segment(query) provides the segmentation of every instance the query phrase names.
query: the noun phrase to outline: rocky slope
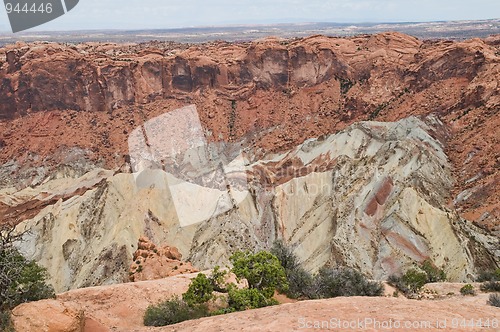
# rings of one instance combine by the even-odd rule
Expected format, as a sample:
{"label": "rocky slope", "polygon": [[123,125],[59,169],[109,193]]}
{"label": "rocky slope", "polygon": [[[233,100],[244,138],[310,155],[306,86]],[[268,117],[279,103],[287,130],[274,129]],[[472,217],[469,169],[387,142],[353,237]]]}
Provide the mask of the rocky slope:
{"label": "rocky slope", "polygon": [[96,44],[63,45],[50,43],[18,44],[0,48],[0,214],[3,222],[13,222],[32,230],[20,245],[26,254],[48,268],[57,290],[125,281],[138,238],[145,234],[155,243],[173,245],[199,269],[225,263],[231,252],[240,248],[267,248],[276,237],[287,241],[311,271],[326,263],[352,265],[379,279],[428,257],[445,268],[453,280],[467,280],[480,268],[499,266],[499,148],[498,135],[500,38],[460,42],[424,41],[394,33],[344,39],[319,36],[289,40],[270,38],[249,43],[215,43],[196,45],[153,43],[134,45]]}
{"label": "rocky slope", "polygon": [[[186,150],[178,158],[183,163],[153,167],[168,158],[158,149],[152,155],[142,148],[138,150],[143,156],[133,154],[132,165],[148,165],[133,174],[96,170],[77,178],[56,176],[40,185],[9,193],[5,196],[16,202],[39,202],[44,208],[35,217],[19,224],[18,228],[30,230],[19,245],[23,252],[49,269],[54,285],[58,291],[95,285],[120,282],[127,279],[128,269],[137,238],[145,234],[156,243],[167,243],[174,246],[198,268],[205,269],[226,264],[230,255],[237,249],[267,249],[277,239],[282,239],[293,248],[307,269],[316,271],[325,264],[339,264],[352,266],[377,279],[385,278],[429,257],[437,266],[443,266],[451,280],[463,281],[472,278],[477,268],[485,268],[497,265],[500,255],[496,237],[466,222],[447,206],[447,199],[453,184],[451,168],[441,143],[428,133],[443,130],[443,124],[433,116],[424,121],[412,117],[395,122],[363,122],[352,125],[336,134],[308,141],[285,153],[258,157],[250,150],[241,151],[228,149],[218,155],[219,145],[211,144]],[[82,187],[87,190],[68,199],[53,199],[78,193]],[[230,157],[221,168],[222,156]],[[208,150],[212,163],[205,163]],[[155,138],[148,130],[145,137]]]}

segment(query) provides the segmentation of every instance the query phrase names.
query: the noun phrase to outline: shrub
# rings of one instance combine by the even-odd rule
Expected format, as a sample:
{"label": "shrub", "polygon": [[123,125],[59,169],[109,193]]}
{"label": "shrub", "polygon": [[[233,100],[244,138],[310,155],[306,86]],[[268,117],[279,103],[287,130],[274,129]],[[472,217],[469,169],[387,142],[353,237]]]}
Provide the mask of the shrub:
{"label": "shrub", "polygon": [[388,283],[397,288],[407,296],[413,296],[418,293],[421,289],[426,283],[443,281],[446,280],[446,276],[445,272],[441,269],[437,268],[430,260],[425,260],[419,267],[419,269],[412,268],[408,270],[400,277],[393,275],[388,278]]}
{"label": "shrub", "polygon": [[474,287],[470,284],[466,284],[460,289],[460,293],[463,295],[475,295]]}
{"label": "shrub", "polygon": [[284,291],[278,290],[291,298],[301,298],[305,299],[324,298],[339,296],[380,296],[383,292],[383,287],[381,283],[368,281],[363,274],[353,269],[347,267],[334,269],[323,268],[314,277],[299,265],[296,255],[280,241],[276,241],[273,245],[271,251],[278,259],[285,270],[288,283],[288,289]]}
{"label": "shrub", "polygon": [[227,272],[221,270],[217,265],[209,277],[202,273],[198,274],[192,281],[188,289],[182,296],[182,300],[175,298],[147,308],[144,317],[144,325],[149,326],[162,326],[174,324],[185,320],[199,318],[210,315],[206,302],[214,298],[213,291],[228,292],[228,308],[219,309],[211,314],[215,315],[278,304],[272,297],[277,287],[286,288],[286,276],[283,268],[277,258],[269,252],[262,251],[256,254],[238,252],[232,255],[230,259],[234,265],[233,272],[238,278],[246,278],[250,288],[246,289],[239,289],[233,284],[226,285],[225,280]]}
{"label": "shrub", "polygon": [[43,299],[56,297],[53,287],[45,283],[48,275],[45,269],[39,266],[33,261],[28,261],[17,252],[4,255],[0,254],[0,275],[2,280],[2,284],[8,284],[0,292],[0,301],[3,309],[11,309],[20,304],[25,302],[36,301]]}
{"label": "shrub", "polygon": [[173,299],[154,305],[149,306],[146,311],[144,317],[144,326],[164,326],[178,323],[183,321],[205,317],[209,315],[208,309],[206,305],[195,305],[191,306],[178,298],[173,298]]}
{"label": "shrub", "polygon": [[500,294],[496,293],[494,294],[490,294],[488,301],[488,305],[489,304],[496,307],[500,307]]}
{"label": "shrub", "polygon": [[277,257],[266,251],[261,251],[253,255],[249,252],[237,252],[230,257],[233,267],[232,272],[239,278],[245,278],[248,282],[250,288],[258,289],[267,298],[271,298],[273,295],[276,289],[286,290],[288,288],[285,271]]}
{"label": "shrub", "polygon": [[31,301],[35,301],[56,296],[52,286],[46,283],[48,276],[47,270],[39,266],[35,261],[29,261],[23,257],[13,245],[15,241],[20,239],[20,235],[14,235],[14,228],[7,225],[0,226],[0,311],[9,310],[22,303]]}
{"label": "shrub", "polygon": [[203,273],[199,273],[196,278],[192,280],[187,291],[182,296],[183,300],[189,305],[191,306],[208,302],[210,300],[213,298],[213,293],[214,289],[210,280]]}
{"label": "shrub", "polygon": [[427,276],[428,275],[424,272],[419,271],[415,269],[410,269],[403,275],[401,279],[403,283],[407,286],[410,292],[416,292],[420,290],[427,282],[428,281]]}
{"label": "shrub", "polygon": [[379,296],[383,294],[383,286],[380,282],[370,281],[360,272],[351,268],[345,267],[340,268],[322,268],[314,279],[313,289],[311,297],[322,298],[328,298],[340,296]]}
{"label": "shrub", "polygon": [[214,291],[225,293],[227,292],[227,286],[225,283],[225,279],[228,272],[224,270],[221,270],[219,266],[215,266],[213,270],[209,279]]}
{"label": "shrub", "polygon": [[314,277],[304,269],[302,267],[298,267],[293,270],[287,271],[288,289],[279,289],[280,292],[287,295],[288,297],[296,299],[309,299],[314,298],[314,291],[313,287],[314,283]]}
{"label": "shrub", "polygon": [[427,282],[427,275],[425,272],[417,270],[412,268],[406,272],[400,277],[392,275],[388,279],[389,284],[390,284],[398,289],[406,295],[409,296],[415,295]]}
{"label": "shrub", "polygon": [[447,280],[446,279],[446,274],[443,270],[438,268],[429,260],[425,260],[421,265],[420,267],[422,271],[423,271],[427,274],[427,278],[426,282],[429,283],[443,281]]}
{"label": "shrub", "polygon": [[[276,289],[289,291],[287,277],[294,287],[292,294],[309,298],[322,298],[338,296],[378,296],[383,294],[383,287],[381,283],[367,280],[365,276],[359,272],[350,268],[322,269],[314,278],[300,267],[295,256],[281,244],[277,244],[272,248],[276,256],[269,252],[263,251],[253,254],[246,252],[238,252],[230,257],[233,267],[232,272],[239,278],[245,278],[248,282],[250,288],[240,289],[233,283],[226,285],[225,279],[227,272],[221,270],[217,265],[209,277],[201,273],[192,280],[187,292],[183,294],[182,300],[175,298],[156,305],[149,306],[145,312],[144,324],[148,326],[163,326],[177,323],[185,320],[198,318],[210,315],[216,315],[279,304],[277,300],[272,298]],[[214,298],[213,291],[228,292],[227,308],[223,308],[210,313],[205,303]],[[282,262],[286,269],[280,263]]]}
{"label": "shrub", "polygon": [[487,282],[483,282],[480,287],[481,291],[486,292],[500,292],[500,281],[485,281]]}
{"label": "shrub", "polygon": [[222,308],[214,311],[209,314],[212,316],[214,316],[226,314],[236,312],[235,308],[229,307],[227,308]]}
{"label": "shrub", "polygon": [[284,289],[278,287],[278,292],[285,294],[291,298],[311,298],[311,289],[313,282],[313,276],[300,266],[297,258],[289,248],[284,245],[282,241],[276,241],[273,245],[271,251],[278,259],[285,270],[287,280],[288,288]]}
{"label": "shrub", "polygon": [[481,271],[476,281],[480,282],[491,281],[500,281],[500,268],[498,268],[498,269],[490,271]]}
{"label": "shrub", "polygon": [[284,245],[282,241],[278,240],[274,242],[270,252],[279,260],[282,267],[286,270],[293,270],[299,267],[298,259],[289,248]]}
{"label": "shrub", "polygon": [[0,331],[7,332],[15,332],[11,319],[11,315],[10,311],[6,310],[7,311],[0,311]]}
{"label": "shrub", "polygon": [[229,296],[228,302],[229,308],[239,311],[264,307],[278,304],[278,302],[274,299],[266,297],[261,291],[255,288],[250,288],[238,289],[235,287],[230,287],[228,294]]}
{"label": "shrub", "polygon": [[188,288],[187,292],[182,295],[183,299],[188,305],[192,305],[205,303],[209,301],[214,298],[213,291],[227,293],[227,286],[225,283],[225,278],[227,274],[227,271],[221,270],[219,266],[216,266],[209,277],[202,273],[199,273],[196,278],[194,278]]}

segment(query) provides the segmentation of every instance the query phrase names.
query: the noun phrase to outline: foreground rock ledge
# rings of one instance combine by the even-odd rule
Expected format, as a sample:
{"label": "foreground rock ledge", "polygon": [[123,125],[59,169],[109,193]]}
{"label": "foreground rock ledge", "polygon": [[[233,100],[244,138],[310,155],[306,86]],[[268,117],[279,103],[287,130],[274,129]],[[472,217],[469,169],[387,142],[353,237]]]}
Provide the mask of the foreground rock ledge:
{"label": "foreground rock ledge", "polygon": [[[21,305],[14,310],[13,320],[17,331],[38,331],[57,332],[76,331],[91,332],[112,331],[129,332],[162,331],[283,331],[308,330],[305,326],[324,326],[313,330],[397,331],[396,324],[416,324],[426,331],[440,330],[467,331],[498,331],[498,325],[493,325],[494,319],[499,319],[500,310],[487,304],[488,294],[480,293],[476,296],[461,296],[459,290],[464,284],[440,283],[425,285],[437,296],[445,299],[427,300],[409,300],[402,297],[344,297],[321,300],[305,301],[189,321],[174,325],[160,328],[144,327],[142,321],[144,313],[148,305],[184,293],[195,274],[172,276],[164,279],[82,289],[72,291],[58,295],[57,300],[47,300]],[[489,320],[490,327],[477,327],[461,326],[472,322],[478,324],[480,320],[484,323]],[[339,324],[356,324],[355,328],[335,328]],[[383,328],[392,323],[393,328]]]}
{"label": "foreground rock ledge", "polygon": [[[484,321],[489,318],[490,322],[496,318],[498,323],[499,309],[478,303],[485,303],[486,297],[482,295],[475,298],[466,298],[429,301],[410,300],[397,298],[376,298],[356,297],[321,300],[307,301],[248,311],[228,315],[206,318],[195,321],[189,321],[163,328],[138,329],[133,331],[276,331],[323,330],[350,331],[397,331],[397,321],[402,325],[408,323],[422,326],[421,330],[430,331],[438,330],[471,331],[475,329],[459,327],[463,320],[478,322],[480,318]],[[483,331],[498,331],[498,324],[496,328],[474,328]],[[364,323],[365,319],[374,323],[357,326],[359,321]],[[353,329],[343,325],[334,324],[352,324]],[[437,321],[441,324],[442,328],[436,328]],[[453,324],[458,324],[458,328],[453,328]],[[315,325],[320,327],[312,329]],[[410,328],[409,330],[419,330]]]}

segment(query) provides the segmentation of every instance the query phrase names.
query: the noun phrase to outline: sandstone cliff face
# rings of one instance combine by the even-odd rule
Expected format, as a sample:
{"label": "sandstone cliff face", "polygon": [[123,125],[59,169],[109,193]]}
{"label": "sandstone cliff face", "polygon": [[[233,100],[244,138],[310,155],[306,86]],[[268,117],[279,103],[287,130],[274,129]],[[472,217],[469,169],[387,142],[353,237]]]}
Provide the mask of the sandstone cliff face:
{"label": "sandstone cliff face", "polygon": [[[390,33],[344,39],[319,36],[292,40],[270,38],[249,43],[215,43],[192,45],[161,43],[133,45],[96,44],[62,45],[49,43],[17,44],[0,49],[0,215],[2,219],[32,229],[20,246],[26,254],[48,268],[57,290],[126,281],[138,238],[146,234],[153,242],[174,246],[199,269],[226,263],[234,249],[267,248],[278,237],[289,243],[311,271],[326,263],[354,265],[373,277],[384,277],[426,257],[445,267],[452,278],[464,281],[478,268],[499,264],[498,229],[499,225],[499,144],[496,130],[500,106],[498,38],[460,42],[422,41],[404,35]],[[205,142],[171,161],[179,168],[166,169],[160,157],[143,175],[133,174],[134,156],[129,149],[130,136],[148,131],[148,122],[187,105],[194,105]],[[228,153],[221,172],[204,149],[205,144],[213,151]],[[175,126],[166,126],[159,131],[176,132]],[[142,147],[152,146],[145,137]]]}

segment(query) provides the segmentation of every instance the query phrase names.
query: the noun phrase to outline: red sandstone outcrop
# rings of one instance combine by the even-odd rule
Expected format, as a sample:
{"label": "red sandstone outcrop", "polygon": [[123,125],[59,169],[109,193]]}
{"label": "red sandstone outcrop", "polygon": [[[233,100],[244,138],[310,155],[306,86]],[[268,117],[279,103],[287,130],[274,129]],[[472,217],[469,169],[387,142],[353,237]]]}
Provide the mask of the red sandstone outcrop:
{"label": "red sandstone outcrop", "polygon": [[133,257],[133,262],[130,268],[130,281],[139,281],[159,279],[180,274],[187,274],[197,272],[199,271],[192,266],[190,262],[185,262],[181,261],[182,256],[179,252],[177,248],[168,246],[158,247],[147,238],[145,237],[141,237],[138,242],[138,248]]}
{"label": "red sandstone outcrop", "polygon": [[[59,294],[56,300],[43,300],[22,305],[15,308],[13,312],[13,320],[17,331],[35,331],[66,332],[81,331],[90,332],[113,331],[126,331],[143,326],[143,315],[147,307],[151,304],[155,304],[175,296],[179,296],[186,291],[191,280],[196,274],[180,275],[164,279],[106,286],[85,288]],[[53,326],[53,329],[45,329],[49,326]]]}
{"label": "red sandstone outcrop", "polygon": [[16,331],[65,332],[82,332],[90,330],[84,329],[85,321],[85,316],[84,312],[80,306],[71,302],[64,302],[56,300],[45,300],[20,305],[13,310],[12,315]]}

